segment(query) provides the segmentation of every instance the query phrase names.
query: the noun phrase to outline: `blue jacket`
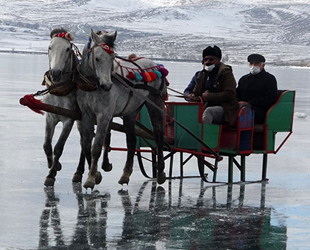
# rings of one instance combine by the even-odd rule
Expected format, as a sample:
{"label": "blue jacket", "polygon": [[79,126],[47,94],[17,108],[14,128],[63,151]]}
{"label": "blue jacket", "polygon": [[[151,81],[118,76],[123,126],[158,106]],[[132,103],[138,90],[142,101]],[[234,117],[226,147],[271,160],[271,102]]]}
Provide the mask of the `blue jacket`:
{"label": "blue jacket", "polygon": [[188,95],[193,91],[196,84],[196,79],[200,71],[197,71],[193,77],[192,78],[190,82],[186,88],[185,87],[184,94]]}

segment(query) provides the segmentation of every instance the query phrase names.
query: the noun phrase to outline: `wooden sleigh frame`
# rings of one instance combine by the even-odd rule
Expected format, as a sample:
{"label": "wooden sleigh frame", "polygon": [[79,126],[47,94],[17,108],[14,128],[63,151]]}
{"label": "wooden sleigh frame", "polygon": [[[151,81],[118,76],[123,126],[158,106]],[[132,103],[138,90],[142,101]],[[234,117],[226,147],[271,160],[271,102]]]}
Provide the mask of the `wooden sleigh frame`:
{"label": "wooden sleigh frame", "polygon": [[[292,133],[295,98],[295,91],[279,90],[277,102],[271,107],[267,113],[264,124],[254,125],[254,115],[252,110],[246,106],[241,108],[239,112],[236,126],[208,124],[203,124],[201,119],[203,110],[202,103],[182,102],[166,102],[167,106],[165,124],[166,155],[165,160],[170,159],[168,178],[182,178],[193,177],[184,175],[184,166],[189,162],[192,157],[196,157],[200,177],[204,180],[208,182],[205,171],[205,166],[213,172],[212,182],[217,182],[217,170],[220,162],[223,157],[228,157],[228,183],[233,183],[233,168],[235,165],[240,172],[240,181],[245,183],[246,163],[246,157],[252,154],[259,154],[263,156],[262,165],[262,177],[260,181],[266,180],[267,170],[267,159],[268,154],[276,154],[285,143]],[[156,149],[155,144],[152,140],[141,137],[137,137],[137,145],[136,152],[140,168],[144,176],[151,178],[156,178]],[[139,123],[140,123],[151,131],[151,127],[146,109],[142,109],[138,118]],[[180,156],[180,176],[173,176],[174,161],[174,157],[177,152]],[[150,161],[152,164],[152,175],[147,174],[143,161]],[[278,146],[276,141],[278,133],[285,133],[286,135]],[[260,138],[263,144],[258,147],[254,138]],[[152,157],[144,157],[145,153],[150,153]],[[125,150],[127,149],[113,148],[112,146],[112,150]],[[210,163],[211,159],[214,163]],[[187,154],[186,158],[183,157]]]}

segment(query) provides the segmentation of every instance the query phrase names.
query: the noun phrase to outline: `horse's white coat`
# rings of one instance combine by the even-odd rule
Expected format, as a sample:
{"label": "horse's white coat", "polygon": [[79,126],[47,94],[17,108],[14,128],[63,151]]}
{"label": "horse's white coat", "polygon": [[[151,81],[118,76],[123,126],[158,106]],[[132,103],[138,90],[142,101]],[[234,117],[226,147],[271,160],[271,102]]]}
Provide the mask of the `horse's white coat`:
{"label": "horse's white coat", "polygon": [[[136,117],[142,106],[145,103],[149,111],[150,118],[153,126],[155,139],[158,146],[158,182],[162,183],[165,181],[163,153],[164,123],[164,102],[162,98],[165,94],[166,90],[166,85],[162,90],[161,96],[158,94],[152,93],[146,90],[136,90],[133,94],[130,89],[116,80],[110,81],[111,77],[113,57],[97,45],[104,43],[112,47],[117,33],[98,35],[92,32],[91,55],[87,55],[89,48],[85,44],[81,66],[81,71],[84,76],[94,76],[98,78],[100,86],[97,90],[89,92],[80,90],[77,91],[77,100],[82,113],[81,128],[82,126],[82,142],[83,152],[90,163],[90,169],[88,177],[84,185],[85,188],[93,188],[97,183],[96,178],[98,175],[97,164],[109,129],[109,125],[113,117],[119,116],[123,117],[127,143],[128,153],[123,175],[119,182],[121,184],[128,183],[131,172],[132,172],[133,158],[135,151],[136,138],[134,132]],[[138,62],[142,68],[147,68],[158,65],[147,58]],[[150,83],[155,89],[159,89],[164,79],[158,79]],[[140,95],[144,96],[157,105],[158,109],[146,101]],[[95,124],[97,124],[97,128],[93,142],[92,139]],[[141,94],[136,96],[136,91]]]}
{"label": "horse's white coat", "polygon": [[[72,129],[74,123],[73,119],[60,115],[47,112],[46,116],[45,139],[43,147],[48,161],[48,166],[50,170],[49,174],[46,178],[45,183],[46,186],[53,186],[55,181],[55,177],[57,173],[61,168],[61,165],[59,161],[63,151],[65,143]],[[53,37],[50,42],[48,51],[49,65],[49,74],[52,84],[59,84],[73,80],[72,79],[75,68],[76,56],[72,50],[70,41],[60,37]],[[43,101],[48,104],[75,111],[77,111],[78,107],[76,99],[76,91],[75,89],[68,94],[63,96],[59,96],[49,93],[44,96]],[[55,128],[60,121],[63,125],[60,135],[53,149],[52,144]]]}

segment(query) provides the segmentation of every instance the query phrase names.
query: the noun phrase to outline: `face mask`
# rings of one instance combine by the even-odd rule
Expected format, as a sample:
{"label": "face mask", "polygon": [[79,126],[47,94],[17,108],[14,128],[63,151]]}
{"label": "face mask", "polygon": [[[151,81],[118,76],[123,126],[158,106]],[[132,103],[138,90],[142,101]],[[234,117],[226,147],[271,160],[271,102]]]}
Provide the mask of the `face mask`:
{"label": "face mask", "polygon": [[206,64],[205,69],[205,70],[209,72],[210,72],[215,68],[215,64],[214,64],[207,66]]}
{"label": "face mask", "polygon": [[249,69],[251,74],[254,75],[255,75],[261,72],[261,70],[259,66],[250,66],[250,68]]}

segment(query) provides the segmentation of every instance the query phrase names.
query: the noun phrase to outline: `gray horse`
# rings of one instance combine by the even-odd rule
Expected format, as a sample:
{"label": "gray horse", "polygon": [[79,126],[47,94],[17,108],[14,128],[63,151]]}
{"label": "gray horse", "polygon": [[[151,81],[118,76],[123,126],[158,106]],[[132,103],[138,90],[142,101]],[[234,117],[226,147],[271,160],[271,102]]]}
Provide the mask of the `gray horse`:
{"label": "gray horse", "polygon": [[[163,98],[166,94],[166,82],[165,77],[160,77],[148,83],[148,86],[155,91],[147,90],[142,88],[136,89],[135,85],[146,86],[144,82],[140,81],[136,82],[122,76],[124,68],[128,71],[136,72],[143,68],[146,71],[152,71],[160,66],[145,57],[140,60],[136,60],[134,64],[126,61],[115,61],[114,42],[117,35],[117,31],[111,34],[105,33],[95,33],[92,30],[90,40],[84,47],[82,59],[80,66],[82,76],[91,79],[95,79],[96,85],[93,91],[77,90],[77,101],[82,113],[81,128],[81,140],[82,148],[90,167],[88,177],[84,184],[84,187],[93,189],[95,185],[100,183],[101,175],[97,168],[98,160],[101,154],[102,148],[109,132],[109,125],[114,117],[122,117],[123,119],[126,136],[127,148],[127,158],[119,184],[128,184],[132,170],[136,144],[135,125],[137,115],[144,104],[146,105],[153,128],[154,132],[155,141],[157,145],[157,182],[160,184],[165,183],[166,177],[164,170],[163,143],[164,145],[164,100]],[[96,131],[94,135],[94,125],[97,124]],[[114,72],[119,74],[113,76]]]}
{"label": "gray horse", "polygon": [[[74,111],[78,111],[79,110],[76,99],[76,85],[74,81],[78,59],[72,47],[72,34],[63,29],[54,29],[50,35],[51,39],[48,50],[49,66],[49,71],[46,72],[43,83],[47,86],[48,92],[43,99],[44,103]],[[48,112],[46,115],[45,138],[43,147],[47,158],[49,173],[45,180],[44,186],[53,186],[54,184],[57,171],[61,170],[61,165],[59,161],[63,151],[65,143],[72,129],[74,123],[74,119],[61,115]],[[53,149],[52,144],[55,128],[59,122],[64,123],[59,137]],[[79,164],[78,169],[84,168],[85,158],[81,151],[80,163]],[[74,176],[73,181],[81,181],[81,176],[80,179]]]}

